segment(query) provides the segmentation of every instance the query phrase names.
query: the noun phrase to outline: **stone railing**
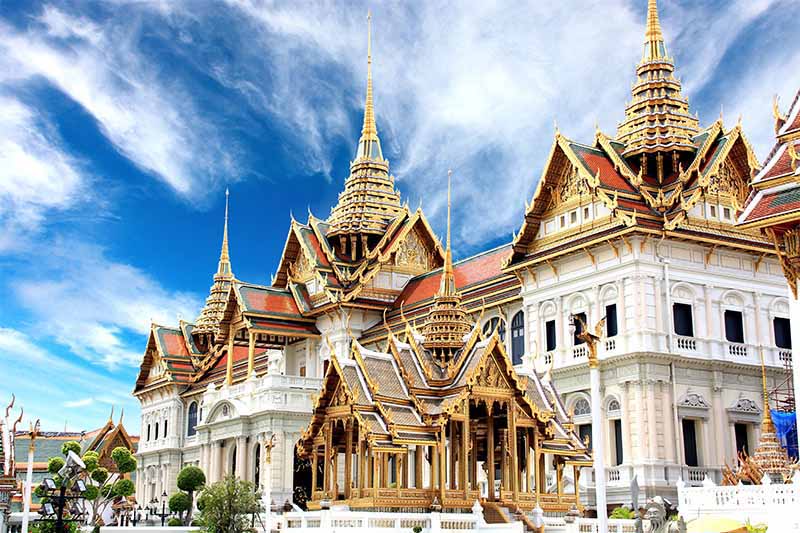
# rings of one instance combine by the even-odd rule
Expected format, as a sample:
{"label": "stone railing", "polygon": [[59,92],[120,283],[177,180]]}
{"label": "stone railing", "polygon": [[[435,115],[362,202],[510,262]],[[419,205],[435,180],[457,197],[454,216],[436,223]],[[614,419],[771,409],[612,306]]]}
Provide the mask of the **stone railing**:
{"label": "stone railing", "polygon": [[676,345],[678,350],[692,353],[697,351],[697,340],[693,337],[676,336]]}
{"label": "stone railing", "polygon": [[586,344],[581,344],[573,347],[573,358],[577,359],[588,356],[588,350]]}
{"label": "stone railing", "polygon": [[609,338],[605,340],[605,352],[614,352],[616,349],[616,339],[614,338]]}
{"label": "stone railing", "polygon": [[[576,518],[574,522],[568,523],[564,518],[544,517],[545,533],[599,533],[599,526],[596,518]],[[613,519],[608,519],[608,533],[636,533],[636,526],[634,520]]]}
{"label": "stone railing", "polygon": [[487,524],[484,519],[482,507],[477,502],[470,513],[443,513],[377,512],[338,510],[334,509],[318,511],[284,513],[280,518],[280,530],[301,533],[328,533],[332,531],[352,533],[366,533],[373,532],[393,533],[409,531],[418,526],[425,533],[459,533],[463,532],[476,533],[523,533],[523,522],[514,521],[506,524]]}
{"label": "stone railing", "polygon": [[677,482],[679,514],[691,525],[691,520],[704,516],[725,516],[741,522],[762,523],[769,526],[769,531],[783,532],[800,531],[800,515],[796,512],[800,507],[800,471],[797,471],[789,484],[774,484],[767,478],[759,485],[718,486],[711,480],[706,478],[700,487],[691,487],[681,481]]}
{"label": "stone railing", "polygon": [[720,482],[722,478],[722,469],[718,467],[712,467],[700,466],[696,467],[686,466],[681,467],[681,479],[687,486],[699,486],[707,479],[713,482]]}
{"label": "stone railing", "polygon": [[735,358],[747,358],[749,354],[748,347],[747,345],[739,343],[728,343],[727,351],[729,355]]}
{"label": "stone railing", "polygon": [[787,364],[791,364],[792,362],[792,350],[790,349],[779,349],[778,354],[779,352],[779,359],[782,363]]}

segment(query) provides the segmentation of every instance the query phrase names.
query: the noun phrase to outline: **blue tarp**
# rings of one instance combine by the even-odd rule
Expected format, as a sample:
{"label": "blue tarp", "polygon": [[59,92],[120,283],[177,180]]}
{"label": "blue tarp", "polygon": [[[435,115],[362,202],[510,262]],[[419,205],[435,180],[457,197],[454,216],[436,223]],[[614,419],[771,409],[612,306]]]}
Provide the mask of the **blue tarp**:
{"label": "blue tarp", "polygon": [[794,459],[798,459],[796,412],[783,412],[771,410],[771,417],[776,428],[776,433],[782,444],[787,450],[790,457]]}

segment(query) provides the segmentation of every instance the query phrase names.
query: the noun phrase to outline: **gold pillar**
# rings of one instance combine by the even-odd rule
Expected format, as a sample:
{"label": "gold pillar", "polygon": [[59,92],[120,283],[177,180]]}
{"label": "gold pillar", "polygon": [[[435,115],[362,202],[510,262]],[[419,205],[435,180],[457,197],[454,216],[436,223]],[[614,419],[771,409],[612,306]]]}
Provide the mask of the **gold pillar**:
{"label": "gold pillar", "polygon": [[439,446],[439,488],[441,505],[444,506],[445,501],[446,481],[446,476],[445,441],[446,437],[444,424],[440,425]]}
{"label": "gold pillar", "polygon": [[317,446],[314,444],[312,454],[312,474],[311,489],[311,493],[310,497],[313,497],[313,493],[317,490],[317,479],[318,457],[318,453]]}
{"label": "gold pillar", "polygon": [[510,471],[511,490],[513,491],[513,500],[518,502],[518,490],[519,492],[518,482],[519,478],[518,473],[519,469],[518,464],[517,441],[516,420],[516,404],[514,400],[512,400],[509,405],[509,416],[510,426],[509,430],[511,462],[509,467]]}
{"label": "gold pillar", "polygon": [[363,496],[363,490],[365,487],[365,456],[364,449],[366,445],[359,436],[358,445],[358,496],[361,497]]}
{"label": "gold pillar", "polygon": [[394,456],[395,458],[394,471],[395,469],[395,483],[397,491],[397,496],[400,497],[401,491],[403,487],[403,456],[397,452]]}
{"label": "gold pillar", "polygon": [[388,464],[389,454],[387,453],[381,453],[381,474],[380,487],[388,489],[389,485]]}
{"label": "gold pillar", "polygon": [[576,465],[573,465],[573,470],[574,474],[573,478],[574,480],[575,494],[576,502],[580,502],[579,487],[580,467]]}
{"label": "gold pillar", "polygon": [[415,488],[420,489],[424,488],[423,479],[423,462],[424,460],[423,447],[419,445],[416,445],[415,452]]}
{"label": "gold pillar", "polygon": [[373,490],[373,498],[376,498],[378,494],[379,480],[379,471],[381,460],[381,453],[373,451],[371,455],[372,465],[373,463],[372,474],[372,481],[371,486]]}
{"label": "gold pillar", "polygon": [[495,501],[495,476],[494,437],[494,420],[491,411],[491,406],[489,406],[487,420],[487,453],[488,494],[489,501]]}
{"label": "gold pillar", "polygon": [[331,491],[333,487],[331,483],[332,477],[330,473],[331,469],[331,460],[333,427],[333,421],[329,421],[326,430],[325,439],[324,458],[323,475],[324,491],[327,493]]}
{"label": "gold pillar", "polygon": [[430,446],[431,461],[430,462],[430,489],[432,490],[438,487],[438,441],[437,444]]}
{"label": "gold pillar", "polygon": [[457,450],[456,429],[457,425],[454,420],[450,420],[449,423],[450,428],[449,449],[450,462],[449,469],[449,488],[452,490],[456,489],[457,466]]}
{"label": "gold pillar", "polygon": [[478,442],[477,435],[478,437],[477,427],[471,432],[472,448],[472,452],[470,455],[470,465],[471,487],[474,491],[477,487],[477,462]]}
{"label": "gold pillar", "polygon": [[338,446],[333,446],[332,469],[332,481],[333,499],[334,501],[338,499],[339,492],[338,477],[338,459],[339,453]]}
{"label": "gold pillar", "polygon": [[226,384],[231,385],[233,381],[234,347],[234,332],[231,326],[229,333],[228,351],[227,355],[226,374]]}
{"label": "gold pillar", "polygon": [[253,332],[249,333],[248,357],[247,378],[253,376],[254,372],[254,362],[255,340],[256,336]]}
{"label": "gold pillar", "polygon": [[469,399],[467,398],[464,402],[464,416],[465,416],[462,427],[461,443],[462,447],[459,466],[460,466],[461,476],[460,481],[461,487],[465,492],[465,496],[466,498],[466,493],[469,489],[469,469],[470,463],[468,459],[469,451]]}
{"label": "gold pillar", "polygon": [[350,499],[351,495],[352,479],[352,457],[353,451],[352,447],[353,443],[353,427],[352,418],[348,418],[345,424],[346,437],[345,450],[345,464],[344,481],[345,485],[344,490],[344,495],[345,499]]}
{"label": "gold pillar", "polygon": [[[501,449],[501,479],[500,488],[501,492],[507,489],[507,481],[508,475],[507,470],[508,460],[507,462],[508,438],[508,430],[504,428],[501,432],[501,443],[500,441]],[[502,493],[501,496],[502,499]]]}

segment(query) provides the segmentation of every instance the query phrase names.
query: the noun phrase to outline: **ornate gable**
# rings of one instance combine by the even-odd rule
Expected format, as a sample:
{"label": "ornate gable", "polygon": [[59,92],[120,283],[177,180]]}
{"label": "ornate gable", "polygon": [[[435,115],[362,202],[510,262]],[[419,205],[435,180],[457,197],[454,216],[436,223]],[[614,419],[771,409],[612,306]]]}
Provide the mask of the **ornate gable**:
{"label": "ornate gable", "polygon": [[439,265],[435,265],[436,250],[424,242],[418,230],[414,227],[398,245],[393,257],[392,264],[400,269],[407,270],[416,274],[426,272]]}

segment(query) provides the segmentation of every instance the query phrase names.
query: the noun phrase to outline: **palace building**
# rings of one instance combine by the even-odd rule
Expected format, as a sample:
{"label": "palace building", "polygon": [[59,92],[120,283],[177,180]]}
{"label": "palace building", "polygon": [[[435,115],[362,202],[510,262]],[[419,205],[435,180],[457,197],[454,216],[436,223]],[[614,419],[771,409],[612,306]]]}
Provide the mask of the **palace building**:
{"label": "palace building", "polygon": [[177,473],[184,464],[200,465],[212,482],[230,473],[269,488],[274,502],[297,501],[313,508],[336,502],[363,509],[470,508],[477,499],[496,515],[539,506],[551,513],[594,506],[589,389],[588,349],[579,328],[605,320],[598,351],[608,499],[611,506],[630,503],[630,483],[635,478],[646,496],[674,496],[677,479],[697,485],[707,476],[720,481],[725,465],[735,466],[738,451],[756,449],[764,411],[760,360],[764,357],[768,390],[779,393],[791,364],[789,301],[774,242],[758,230],[736,225],[737,217],[758,186],[751,179],[761,168],[739,124],[727,128],[721,118],[705,128],[691,111],[664,41],[655,0],[649,0],[643,53],[618,131],[610,136],[598,130],[590,143],[575,142],[557,131],[541,177],[513,242],[454,263],[449,240],[442,247],[421,209],[412,212],[403,202],[380,146],[372,90],[370,48],[363,127],[342,193],[327,218],[291,219],[279,266],[269,285],[236,279],[229,252],[227,203],[221,255],[206,304],[195,322],[152,326],[134,392],[143,409],[136,496],[141,502],[174,490]]}

